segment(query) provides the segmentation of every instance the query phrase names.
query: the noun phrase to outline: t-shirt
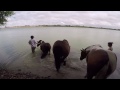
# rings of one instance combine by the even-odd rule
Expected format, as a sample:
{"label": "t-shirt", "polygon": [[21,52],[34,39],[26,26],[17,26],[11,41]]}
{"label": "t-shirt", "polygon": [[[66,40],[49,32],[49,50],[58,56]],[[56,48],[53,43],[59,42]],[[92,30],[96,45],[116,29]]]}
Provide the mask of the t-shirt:
{"label": "t-shirt", "polygon": [[28,42],[31,46],[32,47],[36,47],[36,41],[34,39],[30,39],[32,40],[28,40],[30,41]]}
{"label": "t-shirt", "polygon": [[113,49],[114,48],[110,47],[107,49],[113,51]]}

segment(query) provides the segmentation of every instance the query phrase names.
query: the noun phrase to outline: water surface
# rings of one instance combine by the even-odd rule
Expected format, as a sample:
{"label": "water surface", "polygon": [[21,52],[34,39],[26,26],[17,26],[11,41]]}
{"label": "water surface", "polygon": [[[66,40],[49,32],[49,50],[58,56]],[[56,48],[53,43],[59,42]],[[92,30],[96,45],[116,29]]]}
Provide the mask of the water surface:
{"label": "water surface", "polygon": [[[63,78],[70,79],[83,79],[86,73],[86,60],[80,61],[80,49],[85,48],[88,46],[95,44],[100,44],[103,48],[108,49],[107,43],[110,41],[114,42],[113,46],[113,50],[117,55],[118,58],[117,67],[116,71],[108,78],[117,79],[119,79],[120,77],[120,51],[119,47],[120,45],[119,41],[120,35],[120,31],[111,30],[101,29],[90,28],[70,27],[23,27],[19,28],[10,28],[0,29],[0,67],[9,69],[16,70],[20,69],[24,72],[30,72],[43,76],[51,76],[52,78],[65,79]],[[36,41],[40,40],[40,39],[50,43],[51,45],[52,46],[56,40],[61,40],[66,39],[68,40],[71,47],[71,50],[69,55],[67,59],[67,66],[62,66],[59,75],[56,71],[54,64],[54,60],[52,51],[51,49],[51,53],[50,57],[49,55],[44,59],[40,59],[41,53],[40,49],[38,46],[36,49],[36,53],[34,54],[31,53],[31,49],[28,43],[29,40],[31,35],[34,35]]]}

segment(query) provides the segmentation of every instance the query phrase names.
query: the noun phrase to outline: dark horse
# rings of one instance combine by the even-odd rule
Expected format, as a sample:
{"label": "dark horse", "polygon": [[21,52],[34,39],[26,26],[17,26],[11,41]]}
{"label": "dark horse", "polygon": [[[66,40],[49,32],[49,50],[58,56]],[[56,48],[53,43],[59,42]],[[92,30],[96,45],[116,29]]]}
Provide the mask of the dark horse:
{"label": "dark horse", "polygon": [[87,66],[87,76],[86,74],[87,79],[92,79],[95,75],[95,79],[105,79],[115,71],[117,62],[117,57],[115,53],[109,50],[105,50],[99,45],[93,45],[86,48],[87,49],[82,49],[81,51],[81,55],[80,60],[84,60],[82,59],[86,58]]}
{"label": "dark horse", "polygon": [[50,56],[51,45],[48,43],[43,42],[45,41],[39,40],[37,46],[37,48],[40,44],[40,49],[41,49],[43,53],[42,54],[41,59],[43,59],[48,53],[48,51]]}
{"label": "dark horse", "polygon": [[55,65],[58,72],[59,70],[62,62],[65,66],[66,64],[65,58],[69,55],[70,49],[70,47],[68,41],[64,39],[65,40],[61,41],[59,40],[54,43],[53,48],[53,52],[55,60]]}

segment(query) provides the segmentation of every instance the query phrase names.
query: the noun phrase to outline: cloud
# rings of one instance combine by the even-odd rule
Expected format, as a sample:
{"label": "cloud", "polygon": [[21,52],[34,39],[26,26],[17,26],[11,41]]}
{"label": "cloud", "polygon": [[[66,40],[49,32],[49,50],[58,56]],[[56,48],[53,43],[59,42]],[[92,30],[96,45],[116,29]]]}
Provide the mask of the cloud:
{"label": "cloud", "polygon": [[120,11],[15,11],[15,14],[12,16],[8,18],[8,22],[7,22],[6,26],[16,26],[33,25],[54,25],[58,24],[65,25],[77,25],[92,26],[101,27],[116,28],[120,28]]}

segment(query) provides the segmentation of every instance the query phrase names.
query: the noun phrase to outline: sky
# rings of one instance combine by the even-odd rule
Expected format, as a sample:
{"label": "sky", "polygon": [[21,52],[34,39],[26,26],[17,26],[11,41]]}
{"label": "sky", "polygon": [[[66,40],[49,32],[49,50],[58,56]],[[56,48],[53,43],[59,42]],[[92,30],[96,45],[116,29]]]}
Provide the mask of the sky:
{"label": "sky", "polygon": [[56,24],[65,25],[76,25],[89,26],[100,27],[111,28],[120,29],[120,11],[15,11],[14,10],[15,14],[7,18],[8,19],[8,23],[7,21],[6,26],[10,27],[15,26],[34,25],[58,25]]}

